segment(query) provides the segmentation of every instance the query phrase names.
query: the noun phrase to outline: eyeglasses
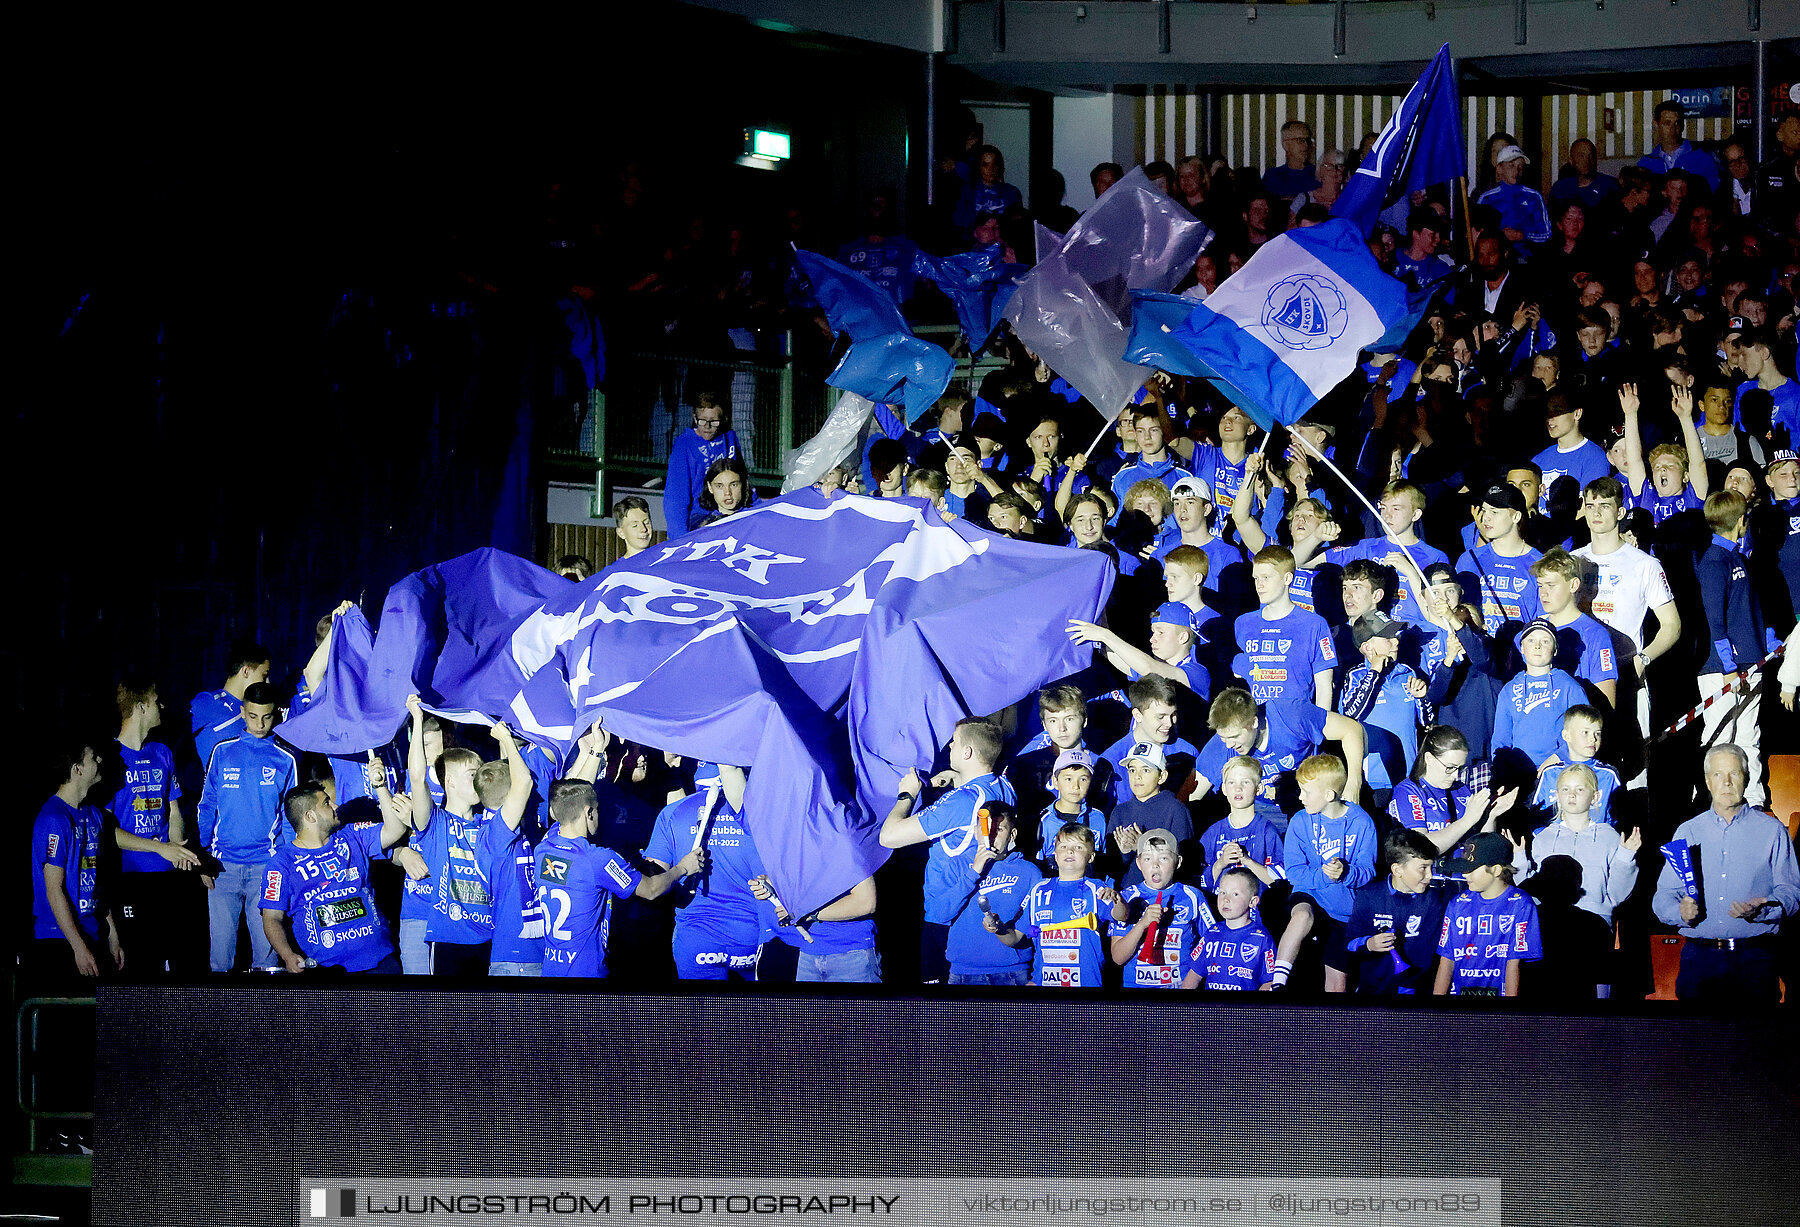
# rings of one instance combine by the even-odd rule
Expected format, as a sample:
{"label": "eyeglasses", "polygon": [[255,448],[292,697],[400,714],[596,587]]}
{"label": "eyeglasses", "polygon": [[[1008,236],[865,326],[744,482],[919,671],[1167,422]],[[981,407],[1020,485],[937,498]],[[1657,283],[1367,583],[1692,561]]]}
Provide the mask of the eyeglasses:
{"label": "eyeglasses", "polygon": [[1447,774],[1460,775],[1468,771],[1467,763],[1455,764],[1449,764],[1433,752],[1432,756]]}
{"label": "eyeglasses", "polygon": [[699,426],[718,426],[722,424],[722,417],[703,418],[696,415],[693,419],[694,425]]}

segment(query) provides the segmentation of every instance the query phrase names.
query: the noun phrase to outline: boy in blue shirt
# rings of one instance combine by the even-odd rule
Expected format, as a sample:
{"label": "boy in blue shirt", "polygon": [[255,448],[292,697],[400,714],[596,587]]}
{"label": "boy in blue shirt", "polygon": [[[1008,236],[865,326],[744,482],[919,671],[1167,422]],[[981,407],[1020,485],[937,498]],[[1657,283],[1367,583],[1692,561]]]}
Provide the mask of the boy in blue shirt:
{"label": "boy in blue shirt", "polygon": [[1208,722],[1214,733],[1199,756],[1195,770],[1200,782],[1193,796],[1196,801],[1222,781],[1225,763],[1240,755],[1250,756],[1262,764],[1263,780],[1255,810],[1284,835],[1288,828],[1287,799],[1293,792],[1294,773],[1301,761],[1314,754],[1327,739],[1341,743],[1351,769],[1344,796],[1361,796],[1361,769],[1366,747],[1365,731],[1359,722],[1308,702],[1280,701],[1258,704],[1246,691],[1234,687],[1219,693],[1209,708]]}
{"label": "boy in blue shirt", "polygon": [[1131,681],[1126,691],[1131,707],[1131,724],[1127,735],[1105,750],[1100,760],[1108,765],[1111,785],[1111,802],[1115,806],[1133,795],[1124,766],[1125,755],[1135,746],[1146,743],[1159,747],[1165,759],[1164,765],[1171,792],[1180,799],[1190,787],[1197,751],[1191,743],[1177,735],[1179,725],[1177,702],[1182,693],[1175,682],[1156,673]]}
{"label": "boy in blue shirt", "polygon": [[1578,764],[1586,766],[1596,777],[1596,796],[1590,810],[1594,822],[1611,826],[1610,801],[1621,785],[1617,772],[1610,766],[1595,759],[1602,740],[1603,718],[1598,710],[1586,704],[1579,704],[1564,711],[1561,737],[1563,750],[1542,764],[1531,806],[1538,813],[1534,824],[1539,831],[1550,821],[1556,810],[1556,782],[1566,766]]}
{"label": "boy in blue shirt", "polygon": [[1558,478],[1568,476],[1575,479],[1578,489],[1585,489],[1588,482],[1612,475],[1612,467],[1601,447],[1583,436],[1579,425],[1585,410],[1573,404],[1561,391],[1550,393],[1545,402],[1546,429],[1552,444],[1533,458],[1542,475],[1539,508],[1540,513],[1548,514],[1551,488]]}
{"label": "boy in blue shirt", "polygon": [[696,399],[691,428],[678,436],[671,448],[664,494],[664,512],[669,538],[679,537],[700,524],[707,514],[699,501],[706,474],[713,463],[742,455],[738,438],[730,426],[729,412],[712,392],[700,392]]}
{"label": "boy in blue shirt", "polygon": [[994,773],[1004,743],[1000,729],[988,719],[970,717],[958,721],[948,749],[948,769],[955,788],[918,815],[912,812],[924,787],[915,768],[900,781],[896,800],[878,835],[882,847],[893,849],[929,842],[924,885],[924,923],[921,935],[921,963],[924,982],[939,983],[949,974],[944,952],[949,926],[967,898],[963,880],[969,865],[990,842],[995,811],[1017,807],[1012,785]]}
{"label": "boy in blue shirt", "polygon": [[1521,489],[1509,483],[1496,483],[1485,492],[1477,509],[1480,534],[1486,544],[1478,544],[1460,556],[1456,569],[1463,589],[1472,584],[1479,593],[1482,618],[1492,638],[1505,639],[1542,612],[1531,568],[1543,555],[1526,543],[1519,530],[1528,509]]}
{"label": "boy in blue shirt", "polygon": [[1284,984],[1309,933],[1317,932],[1325,964],[1325,991],[1346,992],[1348,980],[1343,969],[1343,927],[1351,915],[1355,890],[1373,878],[1377,839],[1373,820],[1364,809],[1341,799],[1348,773],[1343,759],[1320,753],[1302,762],[1296,772],[1302,810],[1294,815],[1285,838],[1284,863],[1293,892],[1288,925],[1281,938],[1275,970],[1277,984]]}
{"label": "boy in blue shirt", "polygon": [[1515,850],[1503,834],[1491,833],[1474,837],[1461,856],[1446,863],[1449,873],[1465,875],[1466,889],[1446,907],[1437,946],[1438,960],[1433,993],[1439,995],[1517,996],[1521,963],[1542,958],[1535,903],[1508,880]]}
{"label": "boy in blue shirt", "polygon": [[299,784],[297,759],[272,736],[276,715],[276,692],[268,682],[258,682],[245,689],[241,708],[242,734],[218,742],[210,757],[196,817],[198,839],[220,866],[207,885],[212,971],[222,973],[231,971],[235,962],[240,919],[247,921],[256,967],[273,967],[273,954],[257,912],[257,900],[263,888],[262,871],[278,844],[288,842],[289,832],[280,803],[288,790]]}
{"label": "boy in blue shirt", "polygon": [[190,721],[198,759],[203,772],[217,743],[242,733],[242,707],[245,693],[251,685],[266,682],[271,666],[270,654],[259,645],[247,640],[236,640],[230,646],[227,656],[226,678],[217,690],[197,693],[190,703]]}
{"label": "boy in blue shirt", "polygon": [[1199,933],[1214,922],[1213,914],[1196,888],[1173,881],[1181,862],[1176,834],[1161,828],[1146,831],[1137,841],[1137,867],[1142,880],[1120,892],[1127,918],[1113,920],[1109,929],[1111,958],[1126,969],[1124,987],[1181,988],[1188,969],[1185,956],[1195,947]]}
{"label": "boy in blue shirt", "polygon": [[1062,751],[1056,762],[1052,780],[1057,789],[1055,798],[1042,812],[1033,846],[1037,849],[1040,866],[1046,873],[1054,869],[1054,844],[1056,833],[1069,822],[1078,822],[1095,832],[1096,844],[1103,838],[1107,821],[1105,815],[1087,802],[1093,774],[1094,757],[1082,748]]}
{"label": "boy in blue shirt", "polygon": [[1429,992],[1435,972],[1437,943],[1448,898],[1447,891],[1432,881],[1432,866],[1439,853],[1434,842],[1418,829],[1392,829],[1382,841],[1381,860],[1389,866],[1388,876],[1356,890],[1351,918],[1346,927],[1345,951],[1355,973],[1357,993],[1408,996]]}
{"label": "boy in blue shirt", "polygon": [[[1030,984],[1033,950],[1015,927],[1030,891],[1043,879],[1043,873],[1020,853],[1011,820],[1000,818],[993,842],[979,850],[966,875],[967,896],[949,927],[946,949],[950,984],[992,985],[1022,987]],[[1055,835],[1045,844],[1053,856]]]}
{"label": "boy in blue shirt", "polygon": [[1201,835],[1200,846],[1208,862],[1202,884],[1216,891],[1226,870],[1239,866],[1249,871],[1264,889],[1285,878],[1282,832],[1258,812],[1257,801],[1263,785],[1263,766],[1255,757],[1241,755],[1228,759],[1222,769],[1221,791],[1230,808],[1227,817],[1213,824]]}
{"label": "boy in blue shirt", "polygon": [[[1014,753],[1003,774],[1014,790],[1021,814],[1041,813],[1054,800],[1058,790],[1054,776],[1061,770],[1062,756],[1072,750],[1088,750],[1085,741],[1089,707],[1079,688],[1066,683],[1043,688],[1038,695],[1039,722],[1043,728]],[[1090,754],[1095,798],[1110,795],[1110,765]],[[1028,852],[1050,855],[1051,842],[1047,835],[1039,840],[1026,840]]]}
{"label": "boy in blue shirt", "polygon": [[1187,989],[1201,988],[1232,991],[1266,991],[1278,988],[1276,945],[1257,912],[1260,884],[1247,867],[1238,866],[1224,872],[1217,895],[1219,919],[1209,925],[1190,953],[1190,967],[1180,987]]}
{"label": "boy in blue shirt", "polygon": [[489,812],[475,847],[477,865],[493,899],[493,933],[488,970],[489,976],[541,976],[546,918],[535,881],[533,849],[545,833],[533,800],[536,783],[509,728],[499,723],[492,731],[503,757],[501,762],[483,764],[478,774],[484,806]]}
{"label": "boy in blue shirt", "polygon": [[1475,203],[1488,205],[1500,214],[1502,233],[1522,258],[1529,258],[1529,245],[1547,242],[1551,235],[1550,219],[1543,197],[1536,189],[1518,182],[1529,159],[1517,145],[1506,145],[1495,156],[1496,184],[1479,195]]}
{"label": "boy in blue shirt", "polygon": [[1394,787],[1405,779],[1408,766],[1417,756],[1419,725],[1433,723],[1423,696],[1427,686],[1411,667],[1397,660],[1404,627],[1375,610],[1359,616],[1352,628],[1354,642],[1364,661],[1346,674],[1339,698],[1340,713],[1364,725],[1368,742],[1363,774],[1377,806],[1384,809]]}
{"label": "boy in blue shirt", "polygon": [[605,978],[613,899],[635,896],[646,900],[660,898],[685,877],[707,873],[710,863],[707,848],[693,846],[662,874],[643,876],[619,853],[591,842],[599,826],[599,805],[592,781],[567,777],[552,784],[549,802],[550,817],[557,825],[540,840],[533,852],[537,897],[545,917],[541,975],[548,977]]}
{"label": "boy in blue shirt", "polygon": [[[39,811],[32,830],[33,938],[27,960],[29,969],[48,978],[98,977],[102,964],[98,952],[102,919],[97,895],[102,817],[99,810],[85,801],[100,776],[100,762],[92,746],[77,740],[59,751],[58,763],[63,781]],[[109,909],[104,916],[108,969],[123,968],[124,954],[114,917]]]}
{"label": "boy in blue shirt", "polygon": [[1324,560],[1341,566],[1360,558],[1382,563],[1393,569],[1396,581],[1391,609],[1396,618],[1420,625],[1428,621],[1419,600],[1419,574],[1434,563],[1449,563],[1448,555],[1421,540],[1416,531],[1428,502],[1422,488],[1406,481],[1393,481],[1385,487],[1377,509],[1384,536],[1369,538],[1348,546],[1329,548]]}
{"label": "boy in blue shirt", "polygon": [[1146,652],[1128,643],[1112,629],[1084,620],[1071,620],[1067,628],[1072,642],[1098,644],[1105,652],[1108,662],[1132,680],[1152,675],[1164,677],[1187,687],[1202,701],[1209,699],[1211,692],[1210,674],[1197,656],[1196,647],[1198,636],[1194,629],[1192,612],[1186,605],[1170,601],[1160,605],[1151,619],[1150,650]]}
{"label": "boy in blue shirt", "polygon": [[154,683],[129,678],[118,685],[115,696],[121,719],[116,748],[122,770],[121,783],[110,803],[115,841],[120,851],[119,901],[123,943],[132,951],[134,971],[156,974],[168,964],[172,970],[187,971],[189,943],[182,934],[197,891],[192,874],[170,872],[195,869],[200,858],[185,845],[186,826],[180,803],[181,789],[170,748],[147,737],[162,721],[162,707]]}
{"label": "boy in blue shirt", "polygon": [[1329,709],[1333,674],[1337,661],[1328,625],[1316,614],[1297,608],[1288,591],[1296,569],[1294,554],[1283,546],[1269,545],[1256,554],[1252,568],[1252,581],[1261,609],[1240,616],[1234,623],[1234,642],[1242,651],[1233,662],[1233,672],[1248,682],[1252,696],[1259,701],[1283,699],[1309,701]]}
{"label": "boy in blue shirt", "polygon": [[1013,947],[1028,939],[1034,947],[1032,982],[1040,987],[1067,988],[1100,988],[1103,959],[1103,931],[1109,914],[1114,921],[1127,918],[1117,890],[1087,875],[1096,853],[1091,832],[1085,827],[1069,823],[1058,833],[1055,846],[1057,878],[1042,880],[1029,890],[1017,929],[996,934]]}
{"label": "boy in blue shirt", "polygon": [[1542,620],[1554,628],[1557,640],[1556,667],[1591,685],[1610,706],[1616,704],[1618,681],[1618,657],[1611,628],[1579,609],[1578,598],[1582,585],[1581,562],[1562,548],[1552,549],[1531,566],[1532,574],[1536,577]]}
{"label": "boy in blue shirt", "polygon": [[494,922],[492,890],[480,867],[476,849],[489,814],[481,805],[478,778],[480,757],[464,746],[445,749],[436,764],[444,789],[444,804],[435,804],[427,785],[423,725],[425,713],[417,695],[410,695],[407,702],[412,721],[408,768],[413,829],[419,834],[415,842],[428,867],[432,889],[426,928],[431,974],[470,978],[488,975]]}
{"label": "boy in blue shirt", "polygon": [[265,869],[259,924],[287,972],[299,973],[311,965],[339,968],[352,973],[401,974],[393,937],[377,907],[370,871],[371,861],[383,858],[410,833],[407,811],[396,808],[384,813],[383,822],[341,827],[338,808],[323,786],[313,783],[291,789],[284,802],[285,817],[294,832],[292,841],[275,852]]}
{"label": "boy in blue shirt", "polygon": [[643,858],[665,869],[674,869],[696,847],[708,853],[705,867],[694,875],[679,875],[684,896],[678,903],[671,946],[678,979],[724,980],[735,976],[753,981],[764,930],[763,910],[750,883],[767,875],[742,808],[747,779],[741,768],[723,763],[709,770],[703,766],[695,774],[701,790],[665,807],[658,816]]}
{"label": "boy in blue shirt", "polygon": [[1528,624],[1514,642],[1524,660],[1524,668],[1502,687],[1495,715],[1492,749],[1497,766],[1506,751],[1522,756],[1534,775],[1537,767],[1553,755],[1559,742],[1562,718],[1569,709],[1583,702],[1585,697],[1578,680],[1552,665],[1557,649],[1556,627],[1543,617]]}

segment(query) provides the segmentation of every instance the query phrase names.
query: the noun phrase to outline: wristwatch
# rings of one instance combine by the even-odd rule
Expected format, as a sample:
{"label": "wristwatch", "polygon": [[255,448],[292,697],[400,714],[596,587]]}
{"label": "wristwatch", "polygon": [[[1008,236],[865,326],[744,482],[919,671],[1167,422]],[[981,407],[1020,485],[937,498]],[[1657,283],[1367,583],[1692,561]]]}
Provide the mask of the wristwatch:
{"label": "wristwatch", "polygon": [[1647,670],[1647,667],[1651,660],[1646,651],[1640,651],[1636,653],[1636,659],[1639,663],[1640,668],[1640,672]]}
{"label": "wristwatch", "polygon": [[916,803],[919,794],[913,793],[908,793],[904,791],[897,792],[897,800],[903,800],[912,803]]}

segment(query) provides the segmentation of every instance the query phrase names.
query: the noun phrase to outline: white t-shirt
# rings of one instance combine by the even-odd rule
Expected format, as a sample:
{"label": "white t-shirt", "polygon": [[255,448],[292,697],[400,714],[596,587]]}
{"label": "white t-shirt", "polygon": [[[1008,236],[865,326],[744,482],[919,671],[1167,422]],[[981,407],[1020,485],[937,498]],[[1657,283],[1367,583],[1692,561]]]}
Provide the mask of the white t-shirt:
{"label": "white t-shirt", "polygon": [[1671,602],[1674,598],[1663,567],[1653,556],[1633,547],[1623,546],[1608,554],[1596,554],[1591,544],[1574,551],[1575,556],[1592,562],[1597,571],[1591,603],[1591,613],[1595,618],[1631,639],[1635,651],[1642,651],[1645,616],[1650,609]]}

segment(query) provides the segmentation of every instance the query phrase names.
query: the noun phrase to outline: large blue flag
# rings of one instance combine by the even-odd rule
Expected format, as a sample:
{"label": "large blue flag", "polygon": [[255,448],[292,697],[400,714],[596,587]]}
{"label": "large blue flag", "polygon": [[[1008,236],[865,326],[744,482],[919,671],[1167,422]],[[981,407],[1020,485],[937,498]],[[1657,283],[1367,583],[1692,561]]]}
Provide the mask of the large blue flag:
{"label": "large blue flag", "polygon": [[849,890],[884,861],[877,828],[906,769],[927,768],[962,716],[995,712],[1087,663],[1060,630],[1070,618],[1097,619],[1111,588],[1112,568],[1094,553],[1013,541],[938,515],[922,501],[823,496],[807,488],[755,507],[610,567],[579,586],[515,557],[486,549],[421,571],[393,587],[372,647],[335,630],[327,682],[311,710],[281,725],[281,735],[299,748],[340,754],[386,743],[402,726],[406,694],[417,691],[431,710],[470,720],[507,722],[562,763],[597,718],[618,735],[693,758],[748,765],[747,821],[780,896],[798,916]]}
{"label": "large blue flag", "polygon": [[850,335],[851,347],[827,379],[827,383],[876,403],[904,403],[909,423],[915,421],[943,395],[954,370],[954,362],[942,348],[913,335],[893,298],[872,280],[839,263],[812,252],[795,249],[796,265],[806,274],[833,330]]}
{"label": "large blue flag", "polygon": [[949,256],[934,256],[921,251],[914,258],[914,273],[934,283],[953,303],[971,354],[979,354],[999,329],[1005,308],[1017,288],[1018,281],[1027,271],[1026,265],[1006,262],[999,243]]}
{"label": "large blue flag", "polygon": [[1453,63],[1446,43],[1405,97],[1332,206],[1332,217],[1348,219],[1365,234],[1371,233],[1381,212],[1411,192],[1454,180],[1466,174],[1461,107]]}
{"label": "large blue flag", "polygon": [[1408,313],[1408,287],[1382,271],[1369,252],[1364,237],[1349,220],[1335,218],[1321,225],[1288,231],[1269,241],[1202,303],[1191,303],[1185,320],[1179,319],[1179,299],[1139,299],[1153,310],[1154,319],[1139,328],[1126,352],[1132,362],[1211,377],[1264,429],[1296,421],[1356,367],[1360,351],[1381,338]]}

